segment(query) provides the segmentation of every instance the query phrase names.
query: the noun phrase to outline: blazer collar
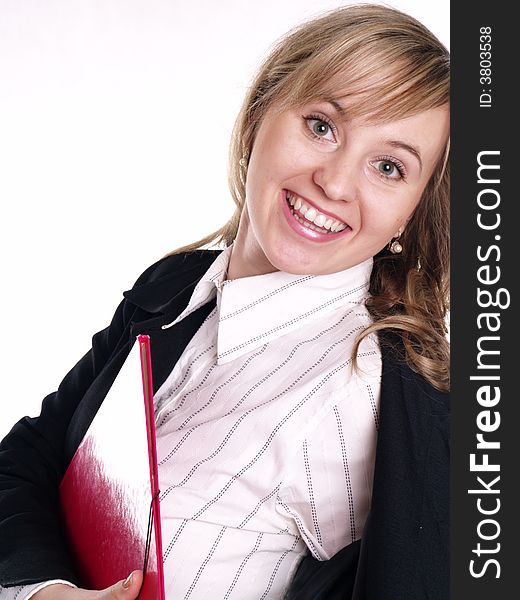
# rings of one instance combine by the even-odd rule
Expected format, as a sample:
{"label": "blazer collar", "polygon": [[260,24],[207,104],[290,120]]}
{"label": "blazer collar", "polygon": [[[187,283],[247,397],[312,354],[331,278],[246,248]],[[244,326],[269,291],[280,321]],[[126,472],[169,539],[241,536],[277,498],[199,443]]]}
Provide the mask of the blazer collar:
{"label": "blazer collar", "polygon": [[129,302],[151,314],[157,316],[162,314],[170,316],[178,314],[187,304],[196,285],[199,280],[222,250],[197,250],[192,252],[171,255],[161,259],[144,272],[131,290],[124,291],[123,295]]}

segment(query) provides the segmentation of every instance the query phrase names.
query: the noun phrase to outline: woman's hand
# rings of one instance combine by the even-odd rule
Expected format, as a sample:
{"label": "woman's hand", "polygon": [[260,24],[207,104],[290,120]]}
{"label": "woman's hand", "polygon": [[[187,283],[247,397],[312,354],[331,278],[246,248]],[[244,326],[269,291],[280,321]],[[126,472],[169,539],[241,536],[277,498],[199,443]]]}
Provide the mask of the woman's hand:
{"label": "woman's hand", "polygon": [[132,572],[128,578],[120,581],[106,589],[98,591],[76,588],[63,584],[52,584],[44,588],[35,594],[31,600],[131,600],[135,600],[139,593],[143,576],[141,570],[137,570]]}

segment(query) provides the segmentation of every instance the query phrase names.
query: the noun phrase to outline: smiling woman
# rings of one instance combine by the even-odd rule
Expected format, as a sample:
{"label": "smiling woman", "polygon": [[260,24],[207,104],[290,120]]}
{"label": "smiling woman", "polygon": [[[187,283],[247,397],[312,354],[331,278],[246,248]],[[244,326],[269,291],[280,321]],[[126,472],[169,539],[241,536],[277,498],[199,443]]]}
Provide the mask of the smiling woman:
{"label": "smiling woman", "polygon": [[[201,599],[402,600],[443,600],[449,596],[448,565],[448,347],[445,324],[448,301],[449,224],[449,55],[441,43],[415,19],[385,6],[361,5],[337,9],[296,28],[279,41],[253,81],[236,122],[230,153],[230,188],[237,208],[232,218],[213,234],[172,252],[147,269],[125,296],[109,327],[95,335],[92,348],[45,401],[40,418],[19,421],[0,446],[0,480],[5,491],[0,507],[0,598],[48,599],[138,598],[142,572],[99,592],[72,588],[84,585],[62,535],[56,497],[63,473],[140,332],[151,335],[166,597]],[[210,249],[223,242],[224,250]]]}
{"label": "smiling woman", "polygon": [[[236,206],[235,215],[221,228],[204,238],[174,251],[178,253],[221,242],[234,247],[227,277],[266,273],[279,269],[294,273],[331,273],[374,256],[367,306],[375,323],[365,333],[386,329],[400,330],[409,364],[439,390],[448,390],[450,376],[446,321],[449,304],[449,97],[450,57],[445,47],[424,27],[409,15],[376,5],[359,5],[333,11],[282,38],[258,71],[237,119],[230,151],[230,186]],[[305,223],[306,206],[347,226],[339,235],[322,234]],[[299,197],[304,207],[295,219],[290,219],[285,196]]]}

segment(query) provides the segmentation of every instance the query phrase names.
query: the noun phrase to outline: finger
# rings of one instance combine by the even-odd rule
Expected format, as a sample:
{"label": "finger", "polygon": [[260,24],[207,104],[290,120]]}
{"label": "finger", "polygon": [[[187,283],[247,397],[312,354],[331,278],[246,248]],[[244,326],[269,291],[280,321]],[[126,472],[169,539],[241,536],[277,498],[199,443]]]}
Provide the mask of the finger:
{"label": "finger", "polygon": [[143,578],[142,570],[135,570],[124,580],[122,580],[110,587],[102,591],[99,600],[135,600],[139,593]]}

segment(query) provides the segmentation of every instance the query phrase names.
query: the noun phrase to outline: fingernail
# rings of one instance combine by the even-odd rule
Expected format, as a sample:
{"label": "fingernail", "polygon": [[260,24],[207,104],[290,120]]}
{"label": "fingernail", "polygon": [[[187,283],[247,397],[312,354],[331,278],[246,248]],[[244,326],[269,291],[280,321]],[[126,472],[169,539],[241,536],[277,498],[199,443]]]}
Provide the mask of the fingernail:
{"label": "fingernail", "polygon": [[130,586],[132,581],[133,573],[131,573],[123,583],[122,586],[124,589],[128,589]]}

